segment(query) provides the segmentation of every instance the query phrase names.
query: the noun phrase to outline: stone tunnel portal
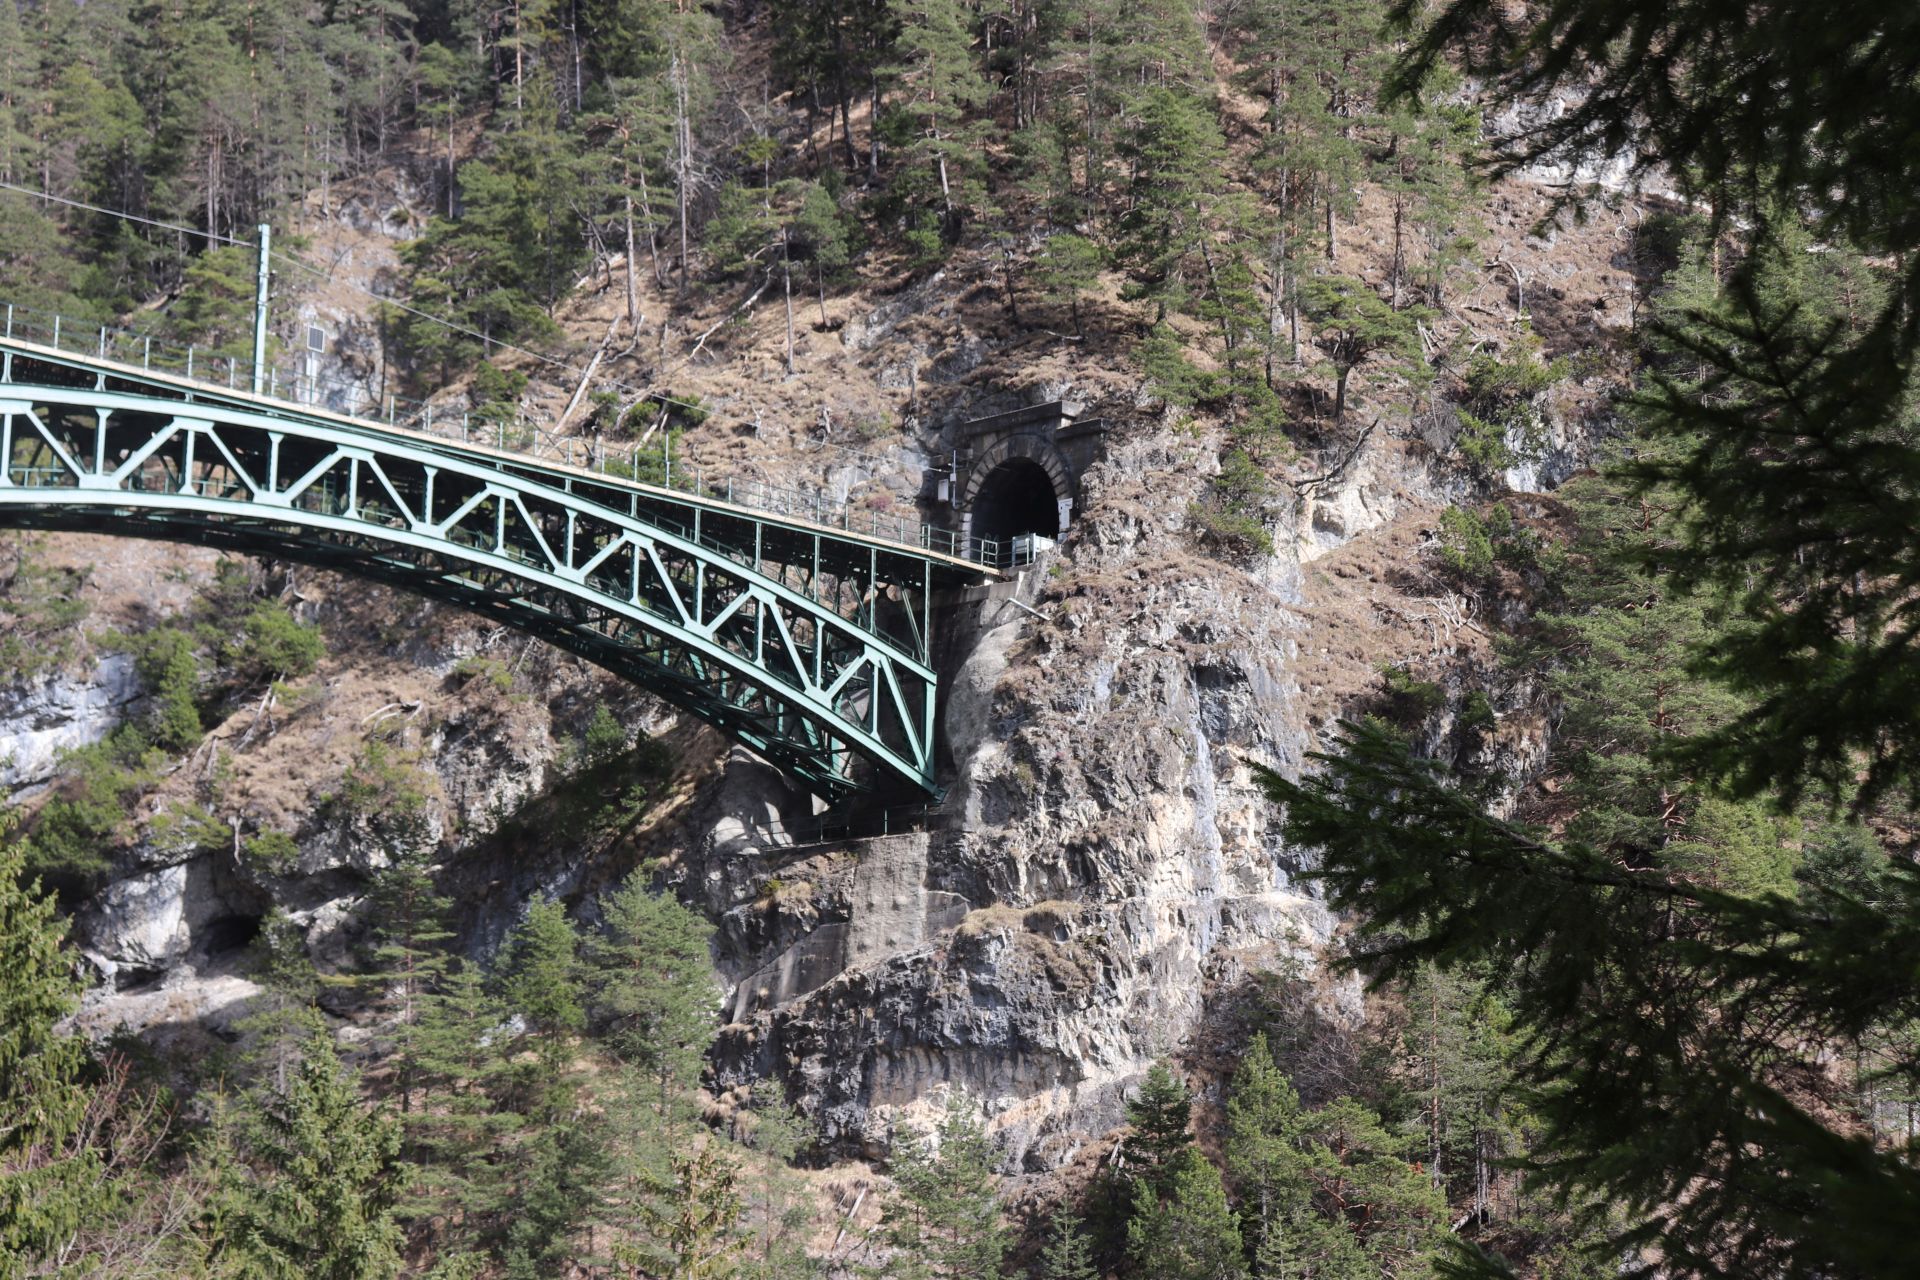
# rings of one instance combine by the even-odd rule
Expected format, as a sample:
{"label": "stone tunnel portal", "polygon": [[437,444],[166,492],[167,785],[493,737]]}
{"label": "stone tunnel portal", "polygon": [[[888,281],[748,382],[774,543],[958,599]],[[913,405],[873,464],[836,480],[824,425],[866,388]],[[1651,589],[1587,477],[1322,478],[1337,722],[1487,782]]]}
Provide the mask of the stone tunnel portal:
{"label": "stone tunnel portal", "polygon": [[1012,457],[992,469],[981,482],[971,505],[971,532],[974,537],[1003,544],[1023,535],[1038,534],[1050,539],[1059,539],[1063,534],[1062,502],[1049,471],[1030,458]]}

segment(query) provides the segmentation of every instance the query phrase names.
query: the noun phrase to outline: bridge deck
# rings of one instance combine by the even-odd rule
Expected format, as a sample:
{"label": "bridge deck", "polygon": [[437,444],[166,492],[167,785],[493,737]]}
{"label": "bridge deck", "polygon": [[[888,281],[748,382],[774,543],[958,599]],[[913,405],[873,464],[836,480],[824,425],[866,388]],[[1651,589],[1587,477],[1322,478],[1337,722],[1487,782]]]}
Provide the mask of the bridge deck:
{"label": "bridge deck", "polygon": [[[687,507],[786,529],[797,535],[818,536],[895,555],[908,554],[932,567],[941,586],[1007,578],[1007,571],[991,562],[998,548],[990,548],[984,560],[930,545],[928,537],[910,538],[858,528],[851,520],[833,524],[729,499],[712,492],[655,485],[618,474],[478,441],[347,415],[135,365],[9,336],[0,339],[0,349],[71,369],[93,377],[122,379],[146,394],[161,390],[174,392],[184,402],[228,407],[255,414],[348,429],[373,437],[404,440],[437,451],[514,469],[518,474],[544,476],[569,488],[582,483],[660,503]],[[893,521],[891,526],[929,532],[929,526]]]}
{"label": "bridge deck", "polygon": [[948,588],[1004,577],[997,568],[945,550],[546,458],[300,405],[14,337],[0,338],[0,526],[76,530],[193,542],[297,560],[381,580],[489,615],[647,686],[740,741],[826,797],[858,792],[889,775],[936,796],[936,595]]}

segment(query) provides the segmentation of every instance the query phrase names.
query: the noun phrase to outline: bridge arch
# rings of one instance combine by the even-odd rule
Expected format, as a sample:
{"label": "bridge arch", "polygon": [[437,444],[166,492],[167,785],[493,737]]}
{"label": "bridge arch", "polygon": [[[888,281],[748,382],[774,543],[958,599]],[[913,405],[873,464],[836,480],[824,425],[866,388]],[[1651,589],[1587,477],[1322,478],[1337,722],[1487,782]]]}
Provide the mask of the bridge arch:
{"label": "bridge arch", "polygon": [[59,529],[196,543],[288,559],[370,578],[474,611],[569,650],[644,686],[726,733],[829,799],[893,778],[932,793],[937,675],[930,663],[934,587],[979,571],[949,557],[753,512],[718,500],[561,468],[516,455],[283,406],[12,343],[0,368],[0,527]]}
{"label": "bridge arch", "polygon": [[958,504],[963,514],[966,534],[972,539],[1003,545],[1019,535],[1036,534],[1055,539],[1061,537],[1069,522],[1075,498],[1075,479],[1066,461],[1052,443],[1031,433],[1020,433],[996,441],[971,462]]}

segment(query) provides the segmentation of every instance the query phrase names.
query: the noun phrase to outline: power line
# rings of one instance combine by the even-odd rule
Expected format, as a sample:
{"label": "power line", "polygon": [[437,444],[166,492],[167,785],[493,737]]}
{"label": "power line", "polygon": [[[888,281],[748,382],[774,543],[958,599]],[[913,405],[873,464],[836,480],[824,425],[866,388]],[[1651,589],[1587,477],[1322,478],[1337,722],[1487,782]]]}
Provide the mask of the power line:
{"label": "power line", "polygon": [[[486,346],[522,355],[569,373],[585,375],[585,369],[562,360],[504,341],[422,310],[356,282],[336,276],[326,269],[314,266],[290,254],[274,251],[271,256],[327,281],[357,291],[385,305],[440,326],[450,331],[479,340]],[[614,378],[602,378],[604,382],[623,390],[643,394],[641,390]]]}
{"label": "power line", "polygon": [[[272,249],[269,256],[331,283],[357,291],[387,306],[480,342],[485,346],[521,355],[569,374],[586,376],[587,368],[504,341],[423,310],[311,264],[291,254]],[[0,188],[53,203],[232,246],[256,248],[258,243],[51,194],[53,193],[0,180]],[[656,390],[657,382],[643,389],[616,378],[602,375],[599,380],[638,399],[651,399],[688,408],[698,408]],[[819,442],[822,447],[879,463],[891,461],[882,455],[862,451],[827,439]],[[669,375],[685,365],[691,355],[668,371]]]}
{"label": "power line", "polygon": [[[387,305],[457,333],[480,340],[484,344],[531,358],[570,373],[583,374],[585,370],[556,358],[500,340],[432,314],[352,281],[337,277],[327,270],[308,263],[291,254],[274,249],[270,256],[327,281],[353,289]],[[0,188],[54,203],[156,228],[207,239],[234,246],[256,248],[258,243],[59,196],[42,190],[0,181]],[[641,390],[617,379],[607,378],[606,382],[623,390],[641,394]]]}
{"label": "power line", "polygon": [[[272,256],[318,277],[361,293],[379,302],[502,350],[519,354],[572,374],[585,376],[584,368],[487,335],[413,307],[351,280],[344,279],[289,254],[274,250]],[[599,381],[631,394],[638,400],[649,399],[690,409],[702,407],[672,397],[656,389],[658,380],[644,389],[606,375],[600,375]],[[839,444],[829,439],[819,442],[823,447],[879,463],[889,462],[886,457]],[[669,375],[685,365],[684,361],[667,371]]]}
{"label": "power line", "polygon": [[55,195],[51,193],[0,180],[0,189],[9,190],[50,202],[192,236],[218,241],[229,245],[253,247],[253,242],[241,240],[217,233],[166,222]]}

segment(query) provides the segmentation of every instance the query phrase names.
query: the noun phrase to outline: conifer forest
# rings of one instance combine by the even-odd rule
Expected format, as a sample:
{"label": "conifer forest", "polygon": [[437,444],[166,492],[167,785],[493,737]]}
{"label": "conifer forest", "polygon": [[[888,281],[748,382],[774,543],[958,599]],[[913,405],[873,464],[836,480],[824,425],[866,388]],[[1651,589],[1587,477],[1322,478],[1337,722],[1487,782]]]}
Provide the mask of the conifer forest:
{"label": "conifer forest", "polygon": [[[0,1280],[806,1280],[1895,1280],[1920,1271],[1920,6],[1733,0],[0,0],[0,794]],[[717,512],[772,502],[814,536],[811,568],[767,591],[818,604],[823,527],[876,565],[850,617],[918,644],[939,685],[924,795],[874,774],[832,797],[687,691],[695,666],[604,669],[559,616],[453,604],[381,561],[275,555],[274,544],[56,520],[17,498],[54,471],[46,391],[23,389],[52,346],[117,394],[169,351],[211,404],[250,394],[515,457],[513,475],[699,493]],[[922,527],[953,585],[883,583],[879,531]]]}

